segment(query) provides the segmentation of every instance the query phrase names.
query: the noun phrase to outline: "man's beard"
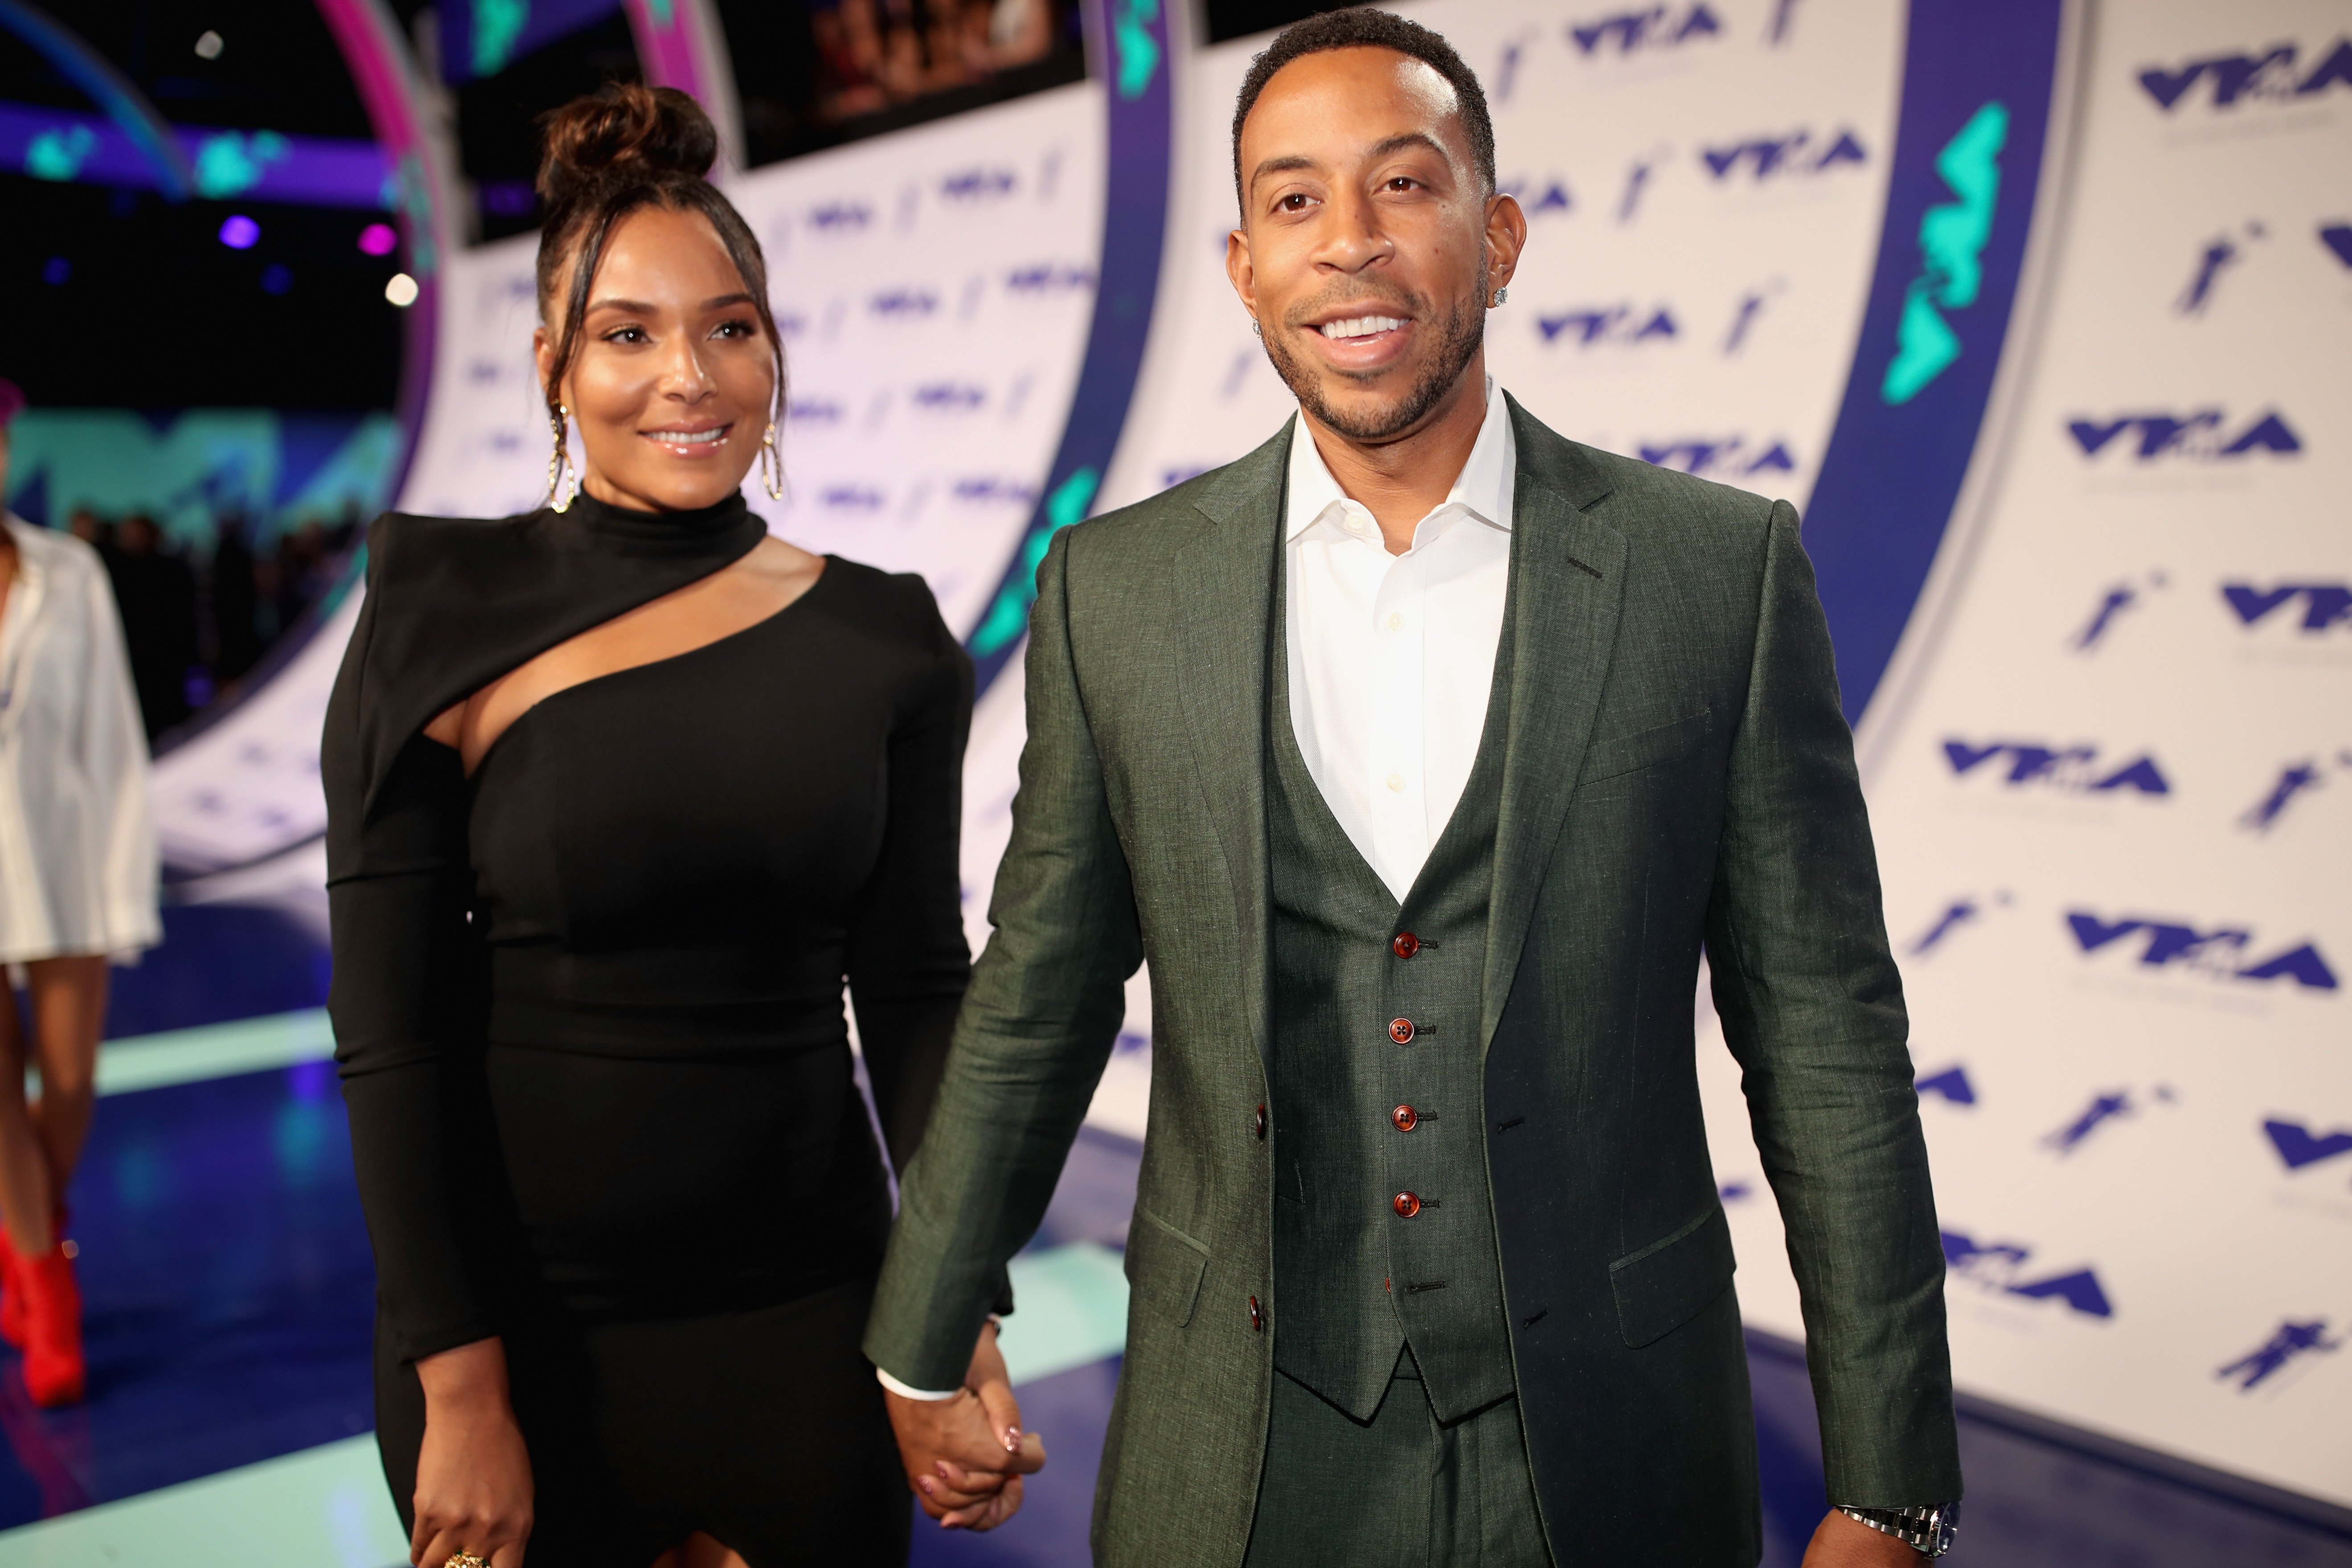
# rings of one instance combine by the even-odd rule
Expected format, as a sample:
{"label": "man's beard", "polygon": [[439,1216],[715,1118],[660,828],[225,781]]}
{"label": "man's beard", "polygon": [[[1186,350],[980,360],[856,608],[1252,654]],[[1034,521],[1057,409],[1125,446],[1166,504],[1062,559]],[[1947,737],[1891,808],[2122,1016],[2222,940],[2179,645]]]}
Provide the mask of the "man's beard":
{"label": "man's beard", "polygon": [[[1454,390],[1483,342],[1485,279],[1482,271],[1479,292],[1474,299],[1458,301],[1443,323],[1443,332],[1407,395],[1390,407],[1359,418],[1341,414],[1325,398],[1318,376],[1312,368],[1289,353],[1278,332],[1266,334],[1263,342],[1271,363],[1310,417],[1349,440],[1370,443],[1389,441],[1414,427]],[[1425,309],[1410,309],[1411,320],[1434,325]],[[1403,302],[1413,308],[1421,302],[1408,297]]]}

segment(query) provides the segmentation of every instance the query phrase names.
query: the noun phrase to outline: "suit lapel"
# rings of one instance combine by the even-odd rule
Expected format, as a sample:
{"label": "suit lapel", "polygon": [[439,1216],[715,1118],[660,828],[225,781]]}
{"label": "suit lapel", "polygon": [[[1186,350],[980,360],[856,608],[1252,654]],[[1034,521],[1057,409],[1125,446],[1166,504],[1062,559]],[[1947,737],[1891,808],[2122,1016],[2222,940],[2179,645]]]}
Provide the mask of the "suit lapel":
{"label": "suit lapel", "polygon": [[1267,906],[1269,871],[1265,818],[1265,757],[1269,645],[1275,575],[1293,421],[1274,438],[1217,476],[1195,504],[1209,524],[1177,552],[1171,566],[1179,656],[1177,682],[1193,754],[1232,886],[1254,1041],[1262,1057],[1270,1047]]}
{"label": "suit lapel", "polygon": [[1482,1053],[1491,1041],[1516,974],[1536,900],[1587,747],[1609,668],[1620,616],[1628,543],[1621,533],[1584,514],[1612,489],[1607,479],[1581,450],[1526,415],[1514,399],[1507,399],[1517,446],[1510,593],[1512,610],[1505,634],[1514,638],[1508,740],[1502,778],[1480,1037]]}

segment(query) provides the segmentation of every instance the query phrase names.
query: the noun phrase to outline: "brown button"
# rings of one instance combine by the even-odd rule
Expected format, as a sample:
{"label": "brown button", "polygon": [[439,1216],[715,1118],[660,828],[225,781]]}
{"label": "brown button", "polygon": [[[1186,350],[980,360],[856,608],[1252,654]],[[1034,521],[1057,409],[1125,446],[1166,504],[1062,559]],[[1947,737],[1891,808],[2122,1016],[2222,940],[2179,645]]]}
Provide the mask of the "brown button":
{"label": "brown button", "polygon": [[1254,1331],[1264,1331],[1264,1314],[1257,1298],[1253,1295],[1248,1300],[1248,1309],[1251,1324]]}
{"label": "brown button", "polygon": [[1402,1192],[1392,1199],[1392,1208],[1400,1217],[1411,1219],[1422,1210],[1422,1200],[1412,1192]]}
{"label": "brown button", "polygon": [[1400,1045],[1409,1044],[1414,1037],[1415,1026],[1412,1020],[1402,1017],[1393,1018],[1388,1029],[1393,1041]]}
{"label": "brown button", "polygon": [[1420,1117],[1415,1108],[1409,1104],[1400,1104],[1391,1111],[1391,1121],[1398,1131],[1407,1132],[1412,1131],[1418,1124]]}
{"label": "brown button", "polygon": [[1264,1141],[1267,1135],[1268,1121],[1266,1106],[1262,1103],[1256,1107],[1255,1121],[1255,1135],[1258,1141]]}
{"label": "brown button", "polygon": [[1402,960],[1411,960],[1421,948],[1421,942],[1413,932],[1406,931],[1398,934],[1393,938],[1391,945],[1396,956]]}

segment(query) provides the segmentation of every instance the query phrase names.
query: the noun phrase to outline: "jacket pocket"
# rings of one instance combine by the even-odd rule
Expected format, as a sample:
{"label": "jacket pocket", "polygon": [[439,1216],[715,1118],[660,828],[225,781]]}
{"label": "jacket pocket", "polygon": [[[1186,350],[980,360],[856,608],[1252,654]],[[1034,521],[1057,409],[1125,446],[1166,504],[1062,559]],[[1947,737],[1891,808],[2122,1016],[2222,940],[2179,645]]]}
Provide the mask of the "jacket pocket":
{"label": "jacket pocket", "polygon": [[1711,710],[1705,710],[1652,728],[1597,742],[1589,749],[1576,783],[1579,788],[1671,761],[1698,749],[1707,736],[1711,724]]}
{"label": "jacket pocket", "polygon": [[1138,1206],[1130,1231],[1123,1265],[1135,1301],[1181,1328],[1190,1321],[1209,1257],[1209,1247]]}
{"label": "jacket pocket", "polygon": [[1736,1262],[1725,1214],[1719,1203],[1677,1230],[1612,1264],[1610,1273],[1622,1337],[1627,1346],[1638,1348],[1662,1338],[1708,1307],[1731,1282]]}

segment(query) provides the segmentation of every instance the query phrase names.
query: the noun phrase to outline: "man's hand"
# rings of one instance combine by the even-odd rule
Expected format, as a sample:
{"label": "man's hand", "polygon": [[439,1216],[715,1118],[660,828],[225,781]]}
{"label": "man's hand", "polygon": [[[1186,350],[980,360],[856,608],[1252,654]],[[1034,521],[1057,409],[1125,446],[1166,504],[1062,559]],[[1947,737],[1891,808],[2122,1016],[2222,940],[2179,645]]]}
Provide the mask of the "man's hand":
{"label": "man's hand", "polygon": [[909,1483],[925,1512],[946,1527],[989,1531],[1011,1517],[1022,1505],[1023,1476],[1041,1470],[1046,1459],[1042,1438],[1020,1429],[1020,1415],[992,1321],[982,1330],[963,1387],[951,1400],[913,1400],[886,1390],[885,1398]]}
{"label": "man's hand", "polygon": [[1928,1559],[1900,1540],[1858,1521],[1832,1508],[1814,1532],[1801,1568],[1918,1568]]}

